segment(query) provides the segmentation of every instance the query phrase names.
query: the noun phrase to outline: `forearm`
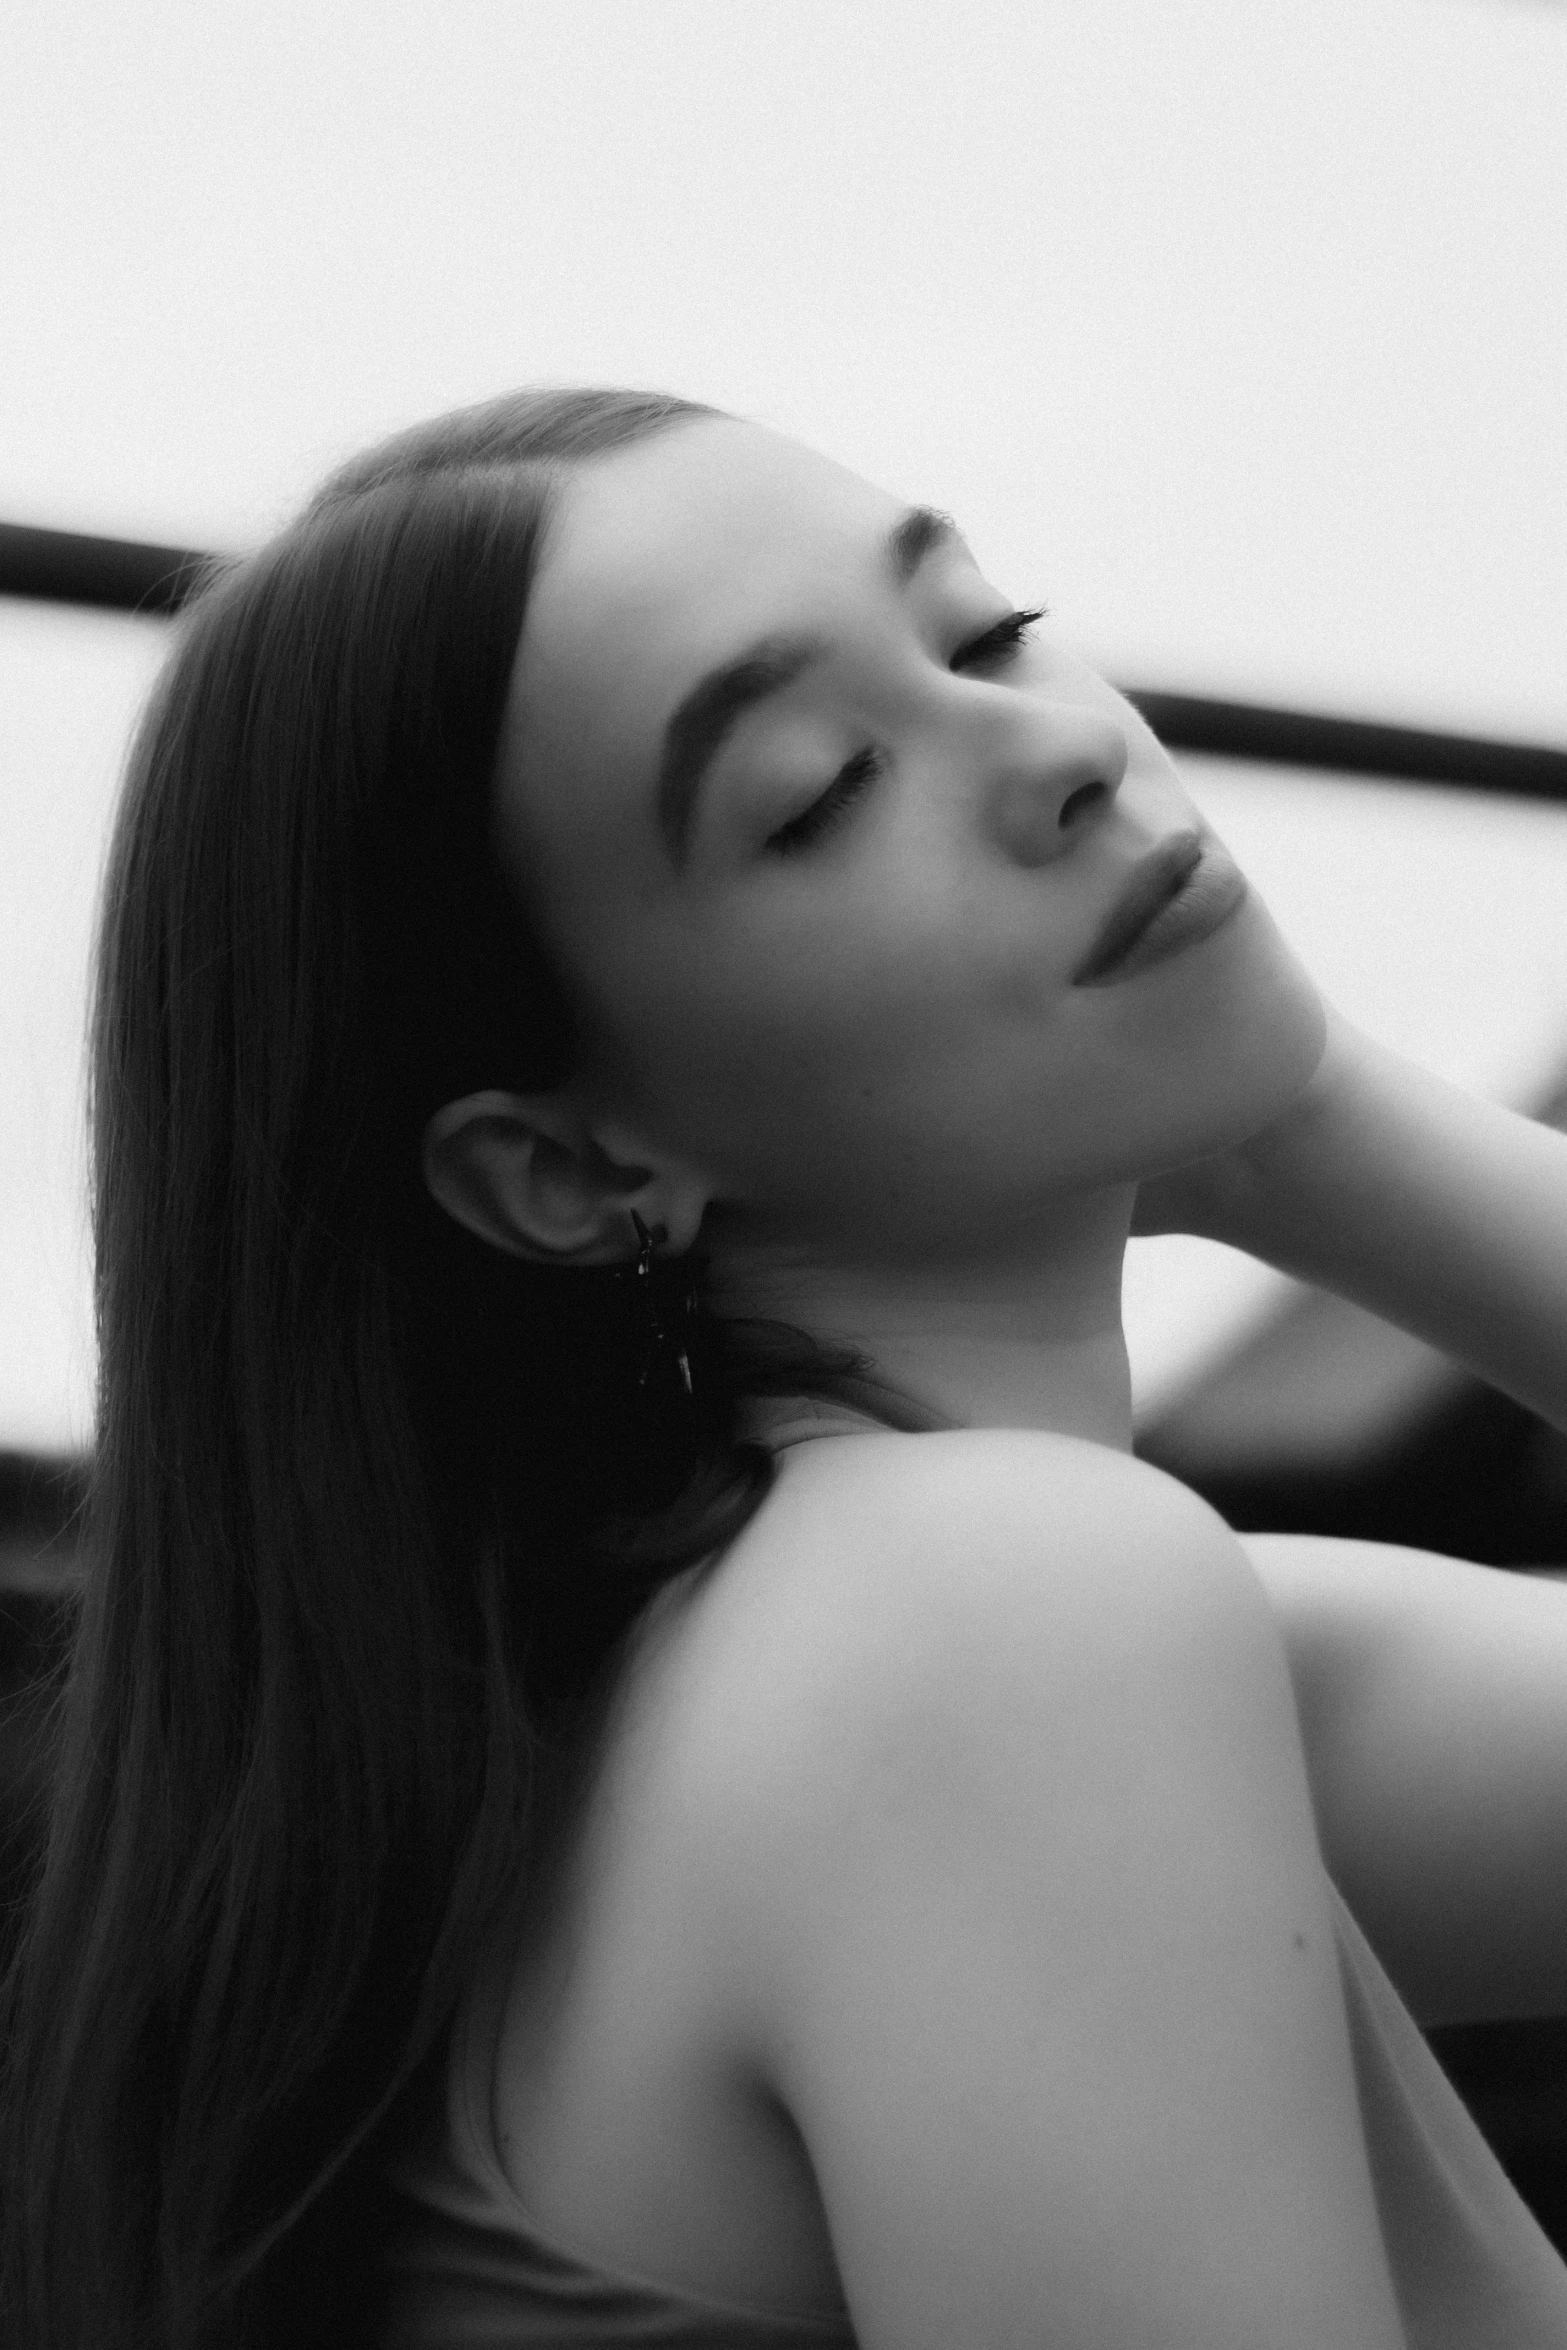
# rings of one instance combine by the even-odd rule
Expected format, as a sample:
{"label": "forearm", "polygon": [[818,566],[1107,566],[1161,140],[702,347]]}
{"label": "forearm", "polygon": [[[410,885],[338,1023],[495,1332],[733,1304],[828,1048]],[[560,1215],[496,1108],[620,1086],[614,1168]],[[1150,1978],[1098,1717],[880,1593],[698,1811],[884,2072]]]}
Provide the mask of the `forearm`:
{"label": "forearm", "polygon": [[1303,1098],[1298,1110],[1234,1155],[1222,1237],[1292,1274],[1351,1299],[1426,1340],[1559,1427],[1567,1430],[1567,1137],[1515,1113],[1477,1099],[1354,1031],[1336,1017],[1340,1051],[1336,1082]]}

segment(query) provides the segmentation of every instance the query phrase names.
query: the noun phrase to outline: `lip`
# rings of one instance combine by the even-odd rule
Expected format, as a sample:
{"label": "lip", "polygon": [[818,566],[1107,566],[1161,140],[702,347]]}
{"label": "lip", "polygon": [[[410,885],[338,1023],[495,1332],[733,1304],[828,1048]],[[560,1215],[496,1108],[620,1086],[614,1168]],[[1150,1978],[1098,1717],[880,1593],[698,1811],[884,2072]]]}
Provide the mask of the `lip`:
{"label": "lip", "polygon": [[1137,864],[1070,984],[1079,985],[1107,984],[1210,935],[1235,911],[1248,891],[1244,876],[1215,840],[1189,827],[1165,839]]}

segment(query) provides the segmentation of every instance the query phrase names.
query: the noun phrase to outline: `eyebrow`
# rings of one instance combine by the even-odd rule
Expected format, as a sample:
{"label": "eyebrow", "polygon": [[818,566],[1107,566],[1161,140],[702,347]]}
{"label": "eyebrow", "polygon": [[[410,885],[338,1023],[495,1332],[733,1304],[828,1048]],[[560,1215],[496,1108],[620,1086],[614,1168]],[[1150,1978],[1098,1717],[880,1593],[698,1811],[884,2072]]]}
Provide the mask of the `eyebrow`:
{"label": "eyebrow", "polygon": [[[684,867],[702,784],[720,748],[740,716],[789,685],[828,650],[821,637],[796,634],[764,637],[706,675],[685,695],[667,721],[656,791],[656,821],[676,870]],[[939,547],[957,542],[961,535],[952,516],[926,505],[908,509],[889,532],[883,551],[889,574],[900,587],[908,584],[925,558]]]}

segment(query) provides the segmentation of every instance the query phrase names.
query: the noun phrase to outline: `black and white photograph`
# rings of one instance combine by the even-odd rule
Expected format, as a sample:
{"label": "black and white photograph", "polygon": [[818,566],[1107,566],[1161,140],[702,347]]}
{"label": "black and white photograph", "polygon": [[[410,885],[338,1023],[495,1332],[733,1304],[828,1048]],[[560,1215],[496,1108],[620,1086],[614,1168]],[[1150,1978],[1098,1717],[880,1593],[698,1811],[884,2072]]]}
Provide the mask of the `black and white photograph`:
{"label": "black and white photograph", "polygon": [[1567,4],[1503,0],[13,0],[0,53],[0,2345],[55,2350],[1567,2350]]}

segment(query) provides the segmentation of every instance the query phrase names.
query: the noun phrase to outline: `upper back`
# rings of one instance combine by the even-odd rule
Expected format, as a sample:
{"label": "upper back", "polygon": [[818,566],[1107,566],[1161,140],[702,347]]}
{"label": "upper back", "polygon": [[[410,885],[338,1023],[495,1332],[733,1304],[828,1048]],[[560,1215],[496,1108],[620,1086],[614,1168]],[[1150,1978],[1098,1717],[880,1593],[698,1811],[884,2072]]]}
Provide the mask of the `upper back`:
{"label": "upper back", "polygon": [[1396,2344],[1401,2340],[1361,2132],[1330,1910],[1282,1641],[1266,1596],[1239,1543],[1196,1495],[1134,1460],[1067,1437],[995,1430],[817,1444],[787,1463],[767,1508],[690,1604],[649,1717],[667,1833],[658,1860],[693,1949],[705,1954],[704,2010],[735,2068],[777,2101],[802,2140],[860,2339],[906,2349],[1026,2338],[1047,2309],[1060,2344]]}

